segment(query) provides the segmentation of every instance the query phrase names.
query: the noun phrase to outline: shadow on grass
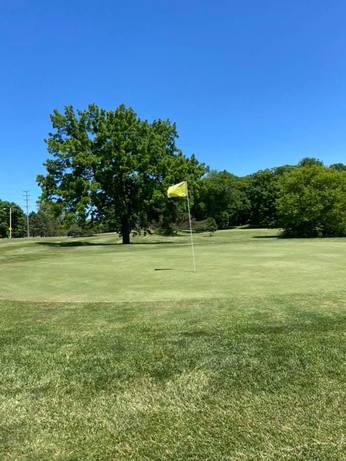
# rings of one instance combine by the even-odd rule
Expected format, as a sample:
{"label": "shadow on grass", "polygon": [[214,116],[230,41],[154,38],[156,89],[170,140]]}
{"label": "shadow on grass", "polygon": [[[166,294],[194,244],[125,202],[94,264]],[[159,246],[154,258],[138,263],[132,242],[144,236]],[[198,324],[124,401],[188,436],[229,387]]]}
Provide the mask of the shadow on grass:
{"label": "shadow on grass", "polygon": [[34,242],[38,245],[40,245],[52,247],[69,247],[90,246],[109,246],[116,245],[116,243],[105,243],[99,242],[101,243],[85,242],[79,241],[75,241],[73,242]]}
{"label": "shadow on grass", "polygon": [[178,245],[185,244],[185,242],[167,241],[159,241],[153,242],[147,241],[149,242],[131,242],[130,246],[131,245],[149,245],[172,244]]}
{"label": "shadow on grass", "polygon": [[[34,242],[38,245],[48,246],[54,248],[60,248],[58,247],[65,248],[72,247],[93,246],[121,246],[125,247],[128,245],[124,245],[120,242],[108,243],[104,242],[100,242],[76,241],[70,242]],[[177,242],[171,241],[157,241],[155,242],[131,242],[128,246],[135,245],[160,245],[173,244],[177,245]]]}
{"label": "shadow on grass", "polygon": [[255,235],[257,236],[253,236],[252,238],[259,239],[275,239],[284,238],[283,236],[279,235]]}

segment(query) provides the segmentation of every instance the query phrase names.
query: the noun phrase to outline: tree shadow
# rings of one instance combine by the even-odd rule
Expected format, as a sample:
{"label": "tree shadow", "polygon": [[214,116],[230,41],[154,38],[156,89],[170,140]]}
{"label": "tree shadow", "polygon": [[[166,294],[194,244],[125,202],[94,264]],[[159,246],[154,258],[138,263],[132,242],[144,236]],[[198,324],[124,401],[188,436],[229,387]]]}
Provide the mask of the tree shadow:
{"label": "tree shadow", "polygon": [[128,245],[124,245],[120,242],[109,243],[105,242],[99,242],[77,241],[70,242],[34,242],[38,245],[48,246],[54,248],[61,248],[91,246],[119,246],[123,247],[135,245],[164,245],[171,244],[180,245],[182,244],[172,241],[167,241],[145,242],[132,242]]}
{"label": "tree shadow", "polygon": [[178,271],[184,273],[194,273],[196,272],[191,269],[191,270],[184,269],[178,268],[180,269],[175,268],[171,268],[164,267],[160,268],[155,268],[152,270],[157,271]]}
{"label": "tree shadow", "polygon": [[113,246],[118,244],[116,243],[101,243],[103,242],[98,243],[88,242],[79,241],[75,241],[73,242],[34,242],[38,245],[48,246],[53,247],[70,247],[91,246]]}
{"label": "tree shadow", "polygon": [[256,235],[258,236],[254,236],[251,238],[262,239],[278,239],[283,238],[282,236],[278,235]]}
{"label": "tree shadow", "polygon": [[[131,242],[130,245],[155,245],[170,244],[181,245],[187,243],[185,242],[167,241],[157,241],[155,242]],[[122,244],[120,243],[119,243],[120,245]]]}

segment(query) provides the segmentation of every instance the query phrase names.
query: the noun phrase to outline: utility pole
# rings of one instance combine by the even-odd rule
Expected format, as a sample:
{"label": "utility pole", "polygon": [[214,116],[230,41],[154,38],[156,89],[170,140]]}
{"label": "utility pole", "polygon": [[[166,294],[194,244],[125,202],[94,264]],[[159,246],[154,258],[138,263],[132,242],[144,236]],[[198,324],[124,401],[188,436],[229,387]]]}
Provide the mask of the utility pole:
{"label": "utility pole", "polygon": [[12,239],[12,207],[9,207],[9,239]]}
{"label": "utility pole", "polygon": [[24,191],[24,196],[26,207],[26,214],[27,232],[27,236],[29,239],[30,235],[30,231],[29,214],[29,200],[30,196],[29,191]]}

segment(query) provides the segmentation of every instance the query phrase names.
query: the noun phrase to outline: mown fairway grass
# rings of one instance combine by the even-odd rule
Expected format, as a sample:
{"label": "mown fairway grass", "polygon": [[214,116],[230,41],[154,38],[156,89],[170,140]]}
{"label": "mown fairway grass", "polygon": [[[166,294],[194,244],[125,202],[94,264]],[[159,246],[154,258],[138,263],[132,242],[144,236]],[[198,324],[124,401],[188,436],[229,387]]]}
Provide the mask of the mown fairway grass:
{"label": "mown fairway grass", "polygon": [[84,239],[59,239],[0,242],[0,460],[345,460],[345,387],[346,239],[278,240],[273,231],[234,230],[196,236],[198,274],[192,274],[187,236],[138,238],[130,248],[111,244],[118,240],[113,235]]}

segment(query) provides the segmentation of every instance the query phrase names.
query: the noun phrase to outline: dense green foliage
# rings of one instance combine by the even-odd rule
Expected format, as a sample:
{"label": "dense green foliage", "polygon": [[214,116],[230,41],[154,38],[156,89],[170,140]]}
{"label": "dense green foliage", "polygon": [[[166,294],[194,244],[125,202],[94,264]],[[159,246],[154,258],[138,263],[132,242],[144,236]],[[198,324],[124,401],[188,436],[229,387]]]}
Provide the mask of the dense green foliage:
{"label": "dense green foliage", "polygon": [[296,166],[285,166],[259,171],[247,177],[239,178],[226,172],[212,172],[200,181],[199,194],[193,209],[196,219],[205,219],[212,216],[216,221],[219,228],[227,228],[237,225],[248,224],[253,227],[283,227],[286,236],[296,237],[319,236],[341,236],[346,235],[346,167],[342,164],[335,164],[328,167],[324,166],[322,162],[313,158],[305,158]]}
{"label": "dense green foliage", "polygon": [[303,162],[280,179],[280,189],[277,207],[279,218],[279,224],[284,228],[286,235],[302,237],[319,236],[341,236],[346,235],[346,172],[335,168],[326,168],[321,164],[307,164]]}
{"label": "dense green foliage", "polygon": [[68,223],[64,223],[63,216],[57,216],[54,210],[54,205],[50,203],[46,203],[40,202],[39,208],[37,212],[31,212],[29,216],[30,222],[30,235],[34,237],[48,237],[60,235],[64,235],[66,232],[65,228]]}
{"label": "dense green foliage", "polygon": [[51,117],[54,132],[50,133],[47,141],[48,150],[52,157],[46,163],[47,175],[37,177],[43,191],[43,200],[53,200],[60,204],[67,214],[72,212],[78,221],[107,219],[112,222],[113,228],[122,234],[124,243],[129,243],[131,230],[147,228],[151,221],[162,217],[174,218],[175,200],[167,205],[166,190],[169,185],[184,180],[189,180],[191,194],[196,180],[202,176],[205,170],[203,165],[199,164],[194,156],[186,158],[176,145],[177,132],[175,125],[168,121],[156,120],[151,123],[140,119],[133,110],[122,105],[113,111],[107,111],[91,104],[85,111],[75,111],[71,106],[67,106],[63,114],[55,110]]}
{"label": "dense green foliage", "polygon": [[248,219],[250,204],[245,191],[245,182],[239,178],[225,171],[219,172],[215,171],[211,171],[208,175],[199,182],[199,191],[198,198],[193,209],[194,216],[199,220],[203,220],[208,218],[214,218],[219,229],[224,229],[246,223]]}
{"label": "dense green foliage", "polygon": [[277,211],[276,203],[278,196],[278,181],[281,176],[292,168],[288,166],[283,166],[277,168],[262,170],[246,178],[247,182],[246,195],[250,205],[248,221],[253,227],[267,227],[272,228],[278,226]]}
{"label": "dense green foliage", "polygon": [[341,163],[338,163],[330,165],[330,168],[335,170],[338,171],[346,171],[346,164]]}
{"label": "dense green foliage", "polygon": [[[54,132],[50,133],[47,142],[51,158],[46,161],[47,174],[38,176],[38,181],[42,188],[42,201],[54,203],[56,209],[63,218],[65,230],[73,236],[79,228],[79,235],[92,231],[117,231],[123,236],[123,243],[129,243],[131,231],[145,231],[152,227],[167,235],[172,234],[178,227],[184,228],[187,220],[184,200],[167,200],[166,191],[168,186],[182,180],[188,180],[191,197],[192,211],[194,221],[214,220],[212,228],[225,229],[245,224],[255,227],[275,227],[282,226],[287,236],[345,235],[344,208],[345,192],[342,184],[346,166],[340,162],[325,168],[322,162],[314,158],[304,158],[298,166],[283,166],[259,171],[242,179],[226,171],[211,171],[203,177],[207,169],[192,156],[188,159],[176,145],[177,133],[176,126],[169,121],[156,120],[151,123],[140,119],[132,109],[121,105],[114,111],[107,111],[91,104],[86,111],[75,111],[72,106],[67,106],[63,114],[55,110],[51,117]],[[35,235],[52,235],[43,215],[34,217],[35,229],[39,229]],[[317,170],[321,176],[319,181],[309,181]],[[314,190],[321,186],[323,190],[315,195]],[[295,193],[295,181],[301,182]],[[195,223],[195,229],[202,227]]]}
{"label": "dense green foliage", "polygon": [[[237,177],[225,171],[211,171],[201,179],[191,183],[193,228],[196,231],[211,231],[243,225],[260,228],[283,228],[285,235],[290,237],[325,236],[342,236],[346,234],[345,218],[346,214],[346,167],[342,164],[336,164],[326,167],[318,160],[311,158],[305,158],[296,166],[285,166],[259,171],[247,177]],[[41,201],[38,211],[30,213],[30,222],[31,236],[47,237],[61,235],[77,236],[90,235],[94,233],[121,231],[120,222],[113,206],[104,207],[98,212],[95,207],[87,219],[82,219],[76,210],[80,205],[76,198],[74,212],[64,207],[61,199]],[[141,214],[134,214],[142,219],[132,221],[130,229],[132,233],[157,231],[162,235],[171,235],[179,229],[188,229],[188,223],[185,200],[167,200],[165,193],[167,183],[174,180],[157,181],[158,188],[152,184],[152,199],[146,202]],[[18,205],[12,203],[13,211],[13,237],[22,237],[26,235],[24,213]],[[0,202],[0,234],[2,238],[8,236],[9,214],[9,202]],[[190,171],[201,174],[203,166],[178,155],[174,161],[181,160],[180,171],[190,167]],[[49,175],[42,180],[48,181]]]}

